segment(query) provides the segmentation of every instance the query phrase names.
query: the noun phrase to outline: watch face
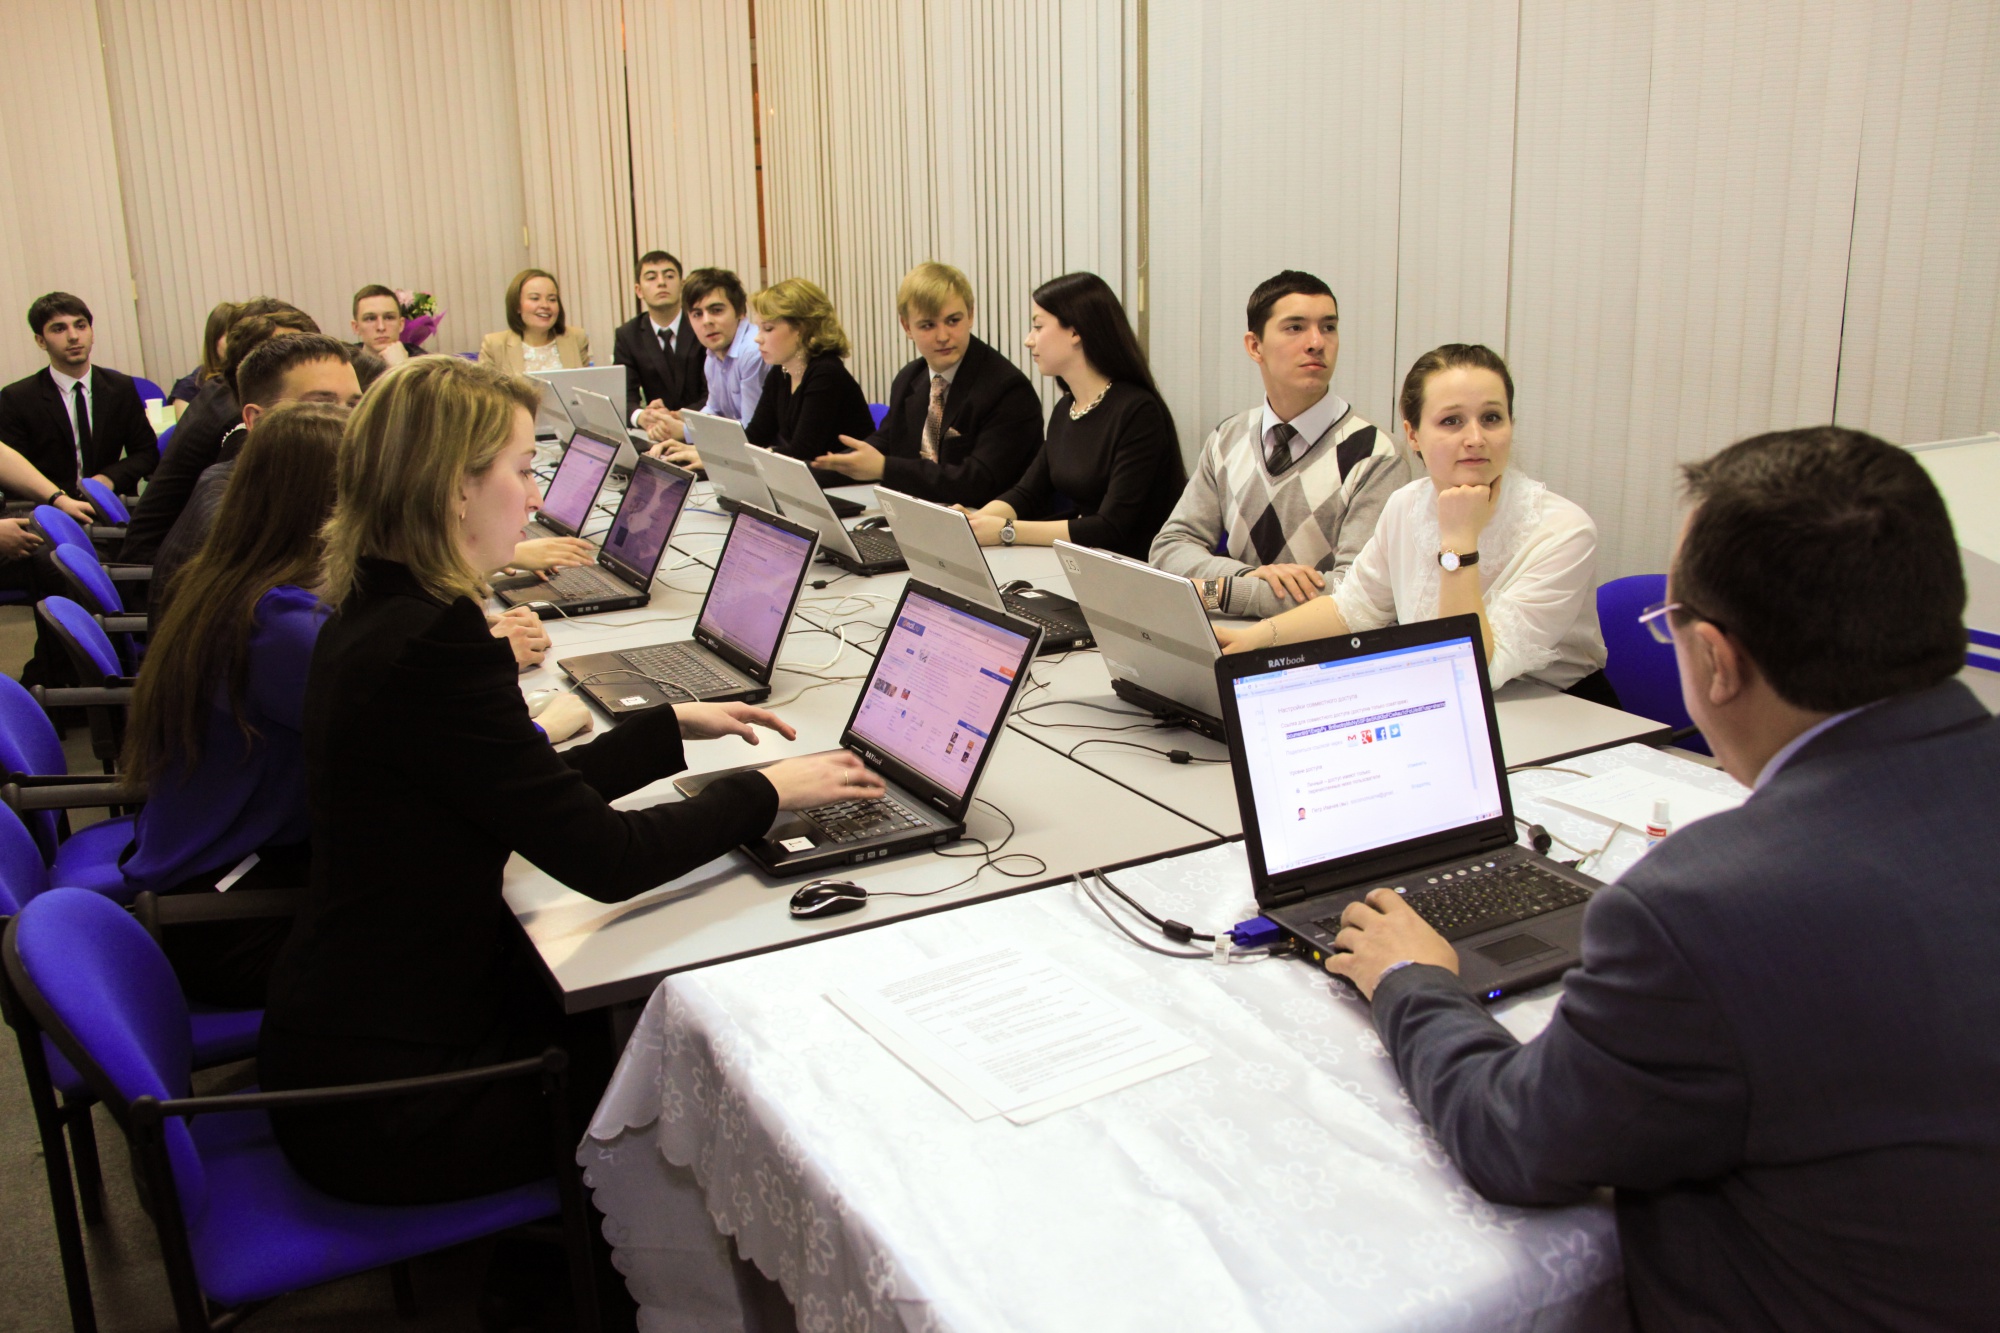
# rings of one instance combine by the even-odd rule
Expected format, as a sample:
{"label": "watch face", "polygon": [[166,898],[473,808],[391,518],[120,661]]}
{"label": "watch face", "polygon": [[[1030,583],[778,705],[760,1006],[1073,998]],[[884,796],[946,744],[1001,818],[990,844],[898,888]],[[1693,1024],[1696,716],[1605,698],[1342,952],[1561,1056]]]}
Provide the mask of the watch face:
{"label": "watch face", "polygon": [[1446,551],[1439,554],[1439,564],[1448,572],[1457,570],[1461,566],[1459,557],[1455,552]]}

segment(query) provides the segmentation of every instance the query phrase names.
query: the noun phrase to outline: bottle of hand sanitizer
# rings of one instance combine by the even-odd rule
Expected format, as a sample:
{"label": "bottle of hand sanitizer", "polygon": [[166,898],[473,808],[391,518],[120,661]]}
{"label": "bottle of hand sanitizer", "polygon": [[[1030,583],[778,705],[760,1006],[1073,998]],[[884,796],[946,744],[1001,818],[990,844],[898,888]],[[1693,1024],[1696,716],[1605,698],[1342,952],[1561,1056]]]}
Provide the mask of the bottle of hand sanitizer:
{"label": "bottle of hand sanitizer", "polygon": [[1647,840],[1649,846],[1659,843],[1671,832],[1672,827],[1668,800],[1663,798],[1655,800],[1651,819],[1645,831]]}

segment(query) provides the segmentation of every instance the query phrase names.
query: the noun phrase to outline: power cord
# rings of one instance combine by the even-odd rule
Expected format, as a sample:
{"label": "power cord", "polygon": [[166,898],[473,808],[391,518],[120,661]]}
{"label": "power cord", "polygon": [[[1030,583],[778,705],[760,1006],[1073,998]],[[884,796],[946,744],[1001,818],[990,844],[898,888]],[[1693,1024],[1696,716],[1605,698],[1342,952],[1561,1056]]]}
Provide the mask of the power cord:
{"label": "power cord", "polygon": [[[990,844],[968,833],[954,841],[974,843],[978,851],[954,852],[938,849],[936,855],[948,859],[978,859],[979,863],[969,875],[939,888],[923,891],[868,891],[869,898],[890,897],[920,898],[940,894],[972,882],[988,869],[1010,879],[1031,879],[1047,873],[1047,863],[1038,855],[1031,853],[1002,853],[1015,834],[1016,827],[1013,819],[997,806],[983,798],[974,798],[974,804],[985,806],[1006,822],[1006,832],[997,843]],[[1031,868],[1008,870],[1002,863],[1009,861],[1032,863]]]}
{"label": "power cord", "polygon": [[[1208,960],[1225,963],[1283,956],[1291,950],[1291,943],[1278,926],[1262,917],[1252,918],[1219,935],[1199,932],[1182,922],[1160,918],[1121,889],[1097,868],[1071,876],[1074,883],[1120,932],[1145,949],[1169,957]],[[1130,929],[1091,888],[1089,879],[1101,884],[1173,943],[1182,945],[1204,940],[1212,946],[1208,951],[1170,949],[1149,941]]]}
{"label": "power cord", "polygon": [[1092,737],[1079,742],[1064,753],[1066,757],[1073,757],[1077,751],[1089,745],[1106,745],[1137,749],[1166,758],[1176,765],[1203,764],[1227,764],[1230,760],[1197,756],[1184,749],[1168,750],[1135,742],[1106,737]]}

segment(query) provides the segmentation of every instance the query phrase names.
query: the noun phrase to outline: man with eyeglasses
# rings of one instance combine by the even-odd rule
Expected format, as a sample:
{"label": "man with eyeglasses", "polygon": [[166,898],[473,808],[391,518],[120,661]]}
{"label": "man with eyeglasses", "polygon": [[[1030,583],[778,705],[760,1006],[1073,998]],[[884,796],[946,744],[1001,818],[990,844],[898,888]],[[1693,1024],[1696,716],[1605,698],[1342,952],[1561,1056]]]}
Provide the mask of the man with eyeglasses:
{"label": "man with eyeglasses", "polygon": [[1927,474],[1908,453],[1859,432],[1826,426],[1750,438],[1684,470],[1690,506],[1671,565],[1667,601],[1641,618],[1675,649],[1686,706],[1724,768],[1755,791],[1741,807],[1678,829],[1588,907],[1581,959],[1546,1030],[1520,1043],[1457,985],[1455,951],[1391,891],[1350,906],[1328,968],[1359,987],[1413,1100],[1471,1182],[1492,1200],[1516,1204],[1572,1204],[1603,1185],[1614,1188],[1630,1306],[1640,1328],[1931,1329],[1990,1327],[2000,1301],[2000,827],[2000,727],[1957,676],[1965,660],[1965,584],[1949,516]]}

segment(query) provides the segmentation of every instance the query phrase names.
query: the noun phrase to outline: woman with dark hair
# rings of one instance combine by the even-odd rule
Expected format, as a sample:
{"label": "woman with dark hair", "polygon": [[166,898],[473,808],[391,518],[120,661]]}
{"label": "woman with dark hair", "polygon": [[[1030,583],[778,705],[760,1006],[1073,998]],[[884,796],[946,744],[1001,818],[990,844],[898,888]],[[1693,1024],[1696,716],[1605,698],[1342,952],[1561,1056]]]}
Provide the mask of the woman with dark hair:
{"label": "woman with dark hair", "polygon": [[203,333],[202,360],[195,370],[176,381],[169,394],[168,405],[178,410],[192,404],[204,384],[221,377],[226,353],[225,338],[239,308],[236,302],[223,301],[213,307],[206,319]]}
{"label": "woman with dark hair", "polygon": [[1185,487],[1186,474],[1170,412],[1158,394],[1143,353],[1115,294],[1096,274],[1075,273],[1052,279],[1034,292],[1027,346],[1040,372],[1056,379],[1063,392],[1050,418],[1044,443],[1018,484],[978,510],[965,510],[982,545],[1049,545],[1059,539],[1110,550],[1142,561]]}

